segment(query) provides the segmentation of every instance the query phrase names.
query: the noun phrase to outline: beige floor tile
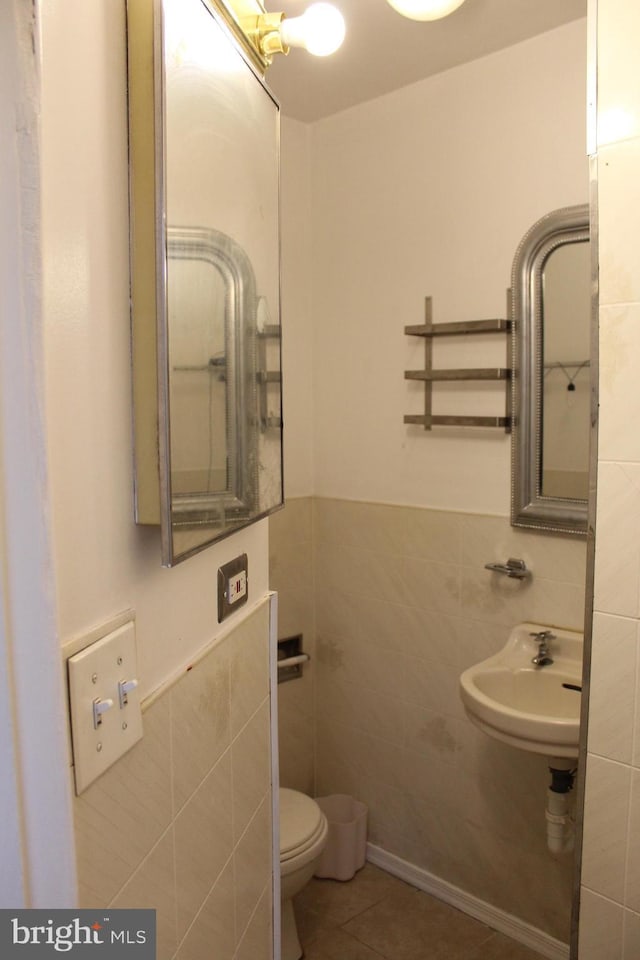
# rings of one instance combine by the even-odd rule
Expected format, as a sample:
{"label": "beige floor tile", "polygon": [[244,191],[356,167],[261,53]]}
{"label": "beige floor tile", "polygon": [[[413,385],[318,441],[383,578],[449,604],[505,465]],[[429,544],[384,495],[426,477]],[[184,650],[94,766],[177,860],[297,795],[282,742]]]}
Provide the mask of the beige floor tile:
{"label": "beige floor tile", "polygon": [[537,953],[424,892],[368,863],[348,883],[314,878],[294,901],[299,933],[305,952],[305,960],[543,960]]}
{"label": "beige floor tile", "polygon": [[346,883],[325,879],[314,878],[295,899],[295,915],[300,939],[306,949],[326,935],[335,933],[336,929],[384,898],[395,890],[412,889],[408,885],[376,867],[367,863],[355,876],[352,880]]}
{"label": "beige floor tile", "polygon": [[389,960],[465,960],[471,950],[478,948],[490,938],[491,932],[488,927],[443,903],[414,890],[393,893],[346,924],[343,929]]}
{"label": "beige floor tile", "polygon": [[495,932],[481,947],[464,955],[464,960],[543,960],[542,956],[514,940]]}
{"label": "beige floor tile", "polygon": [[309,947],[305,947],[304,960],[381,960],[381,955],[340,929],[334,929],[322,935]]}
{"label": "beige floor tile", "polygon": [[294,910],[299,939],[306,952],[320,937],[338,928],[332,918],[325,913],[320,913],[312,908],[303,906],[296,903],[294,906]]}
{"label": "beige floor tile", "polygon": [[295,900],[296,910],[311,910],[326,922],[324,926],[341,926],[394,892],[413,889],[408,885],[370,864],[366,864],[351,881],[344,883],[335,880],[314,878]]}

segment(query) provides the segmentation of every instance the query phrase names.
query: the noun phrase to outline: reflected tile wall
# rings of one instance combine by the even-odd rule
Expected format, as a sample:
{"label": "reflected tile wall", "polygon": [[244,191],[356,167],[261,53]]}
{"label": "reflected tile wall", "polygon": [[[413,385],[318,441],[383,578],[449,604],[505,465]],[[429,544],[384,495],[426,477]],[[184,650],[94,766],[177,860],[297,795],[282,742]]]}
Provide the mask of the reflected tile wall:
{"label": "reflected tile wall", "polygon": [[640,350],[640,266],[636,253],[640,240],[640,188],[637,173],[640,163],[640,96],[636,52],[640,37],[640,10],[635,0],[597,0],[598,79],[597,163],[599,242],[599,352],[600,362],[595,584],[592,670],[588,743],[581,906],[579,932],[579,960],[636,960],[640,953],[640,857],[637,850],[640,825],[640,740],[638,724],[640,699],[638,678],[640,621],[640,446],[638,424],[640,394],[637,373]]}
{"label": "reflected tile wall", "polygon": [[144,738],[80,796],[75,798],[75,826],[81,907],[149,907],[157,909],[158,960],[244,960],[250,945],[255,957],[271,956],[271,811],[269,649],[269,604],[266,600],[144,711]]}
{"label": "reflected tile wall", "polygon": [[[548,781],[546,760],[494,742],[470,725],[457,694],[460,671],[500,649],[513,625],[526,619],[581,630],[583,626],[586,549],[584,541],[512,529],[508,519],[320,498],[289,501],[283,513],[271,518],[271,552],[277,567],[270,585],[279,589],[279,608],[290,629],[298,632],[302,610],[312,628],[315,603],[315,658],[306,680],[315,685],[315,794],[347,792],[368,803],[371,841],[562,940],[568,940],[572,875],[571,857],[554,859],[547,853],[544,811]],[[314,793],[307,762],[314,721],[300,681],[279,686],[281,766],[288,783]],[[510,581],[484,570],[485,562],[521,556],[535,575],[530,582]],[[297,614],[289,602],[286,569],[302,561],[310,564],[305,585],[305,605],[296,590]]]}

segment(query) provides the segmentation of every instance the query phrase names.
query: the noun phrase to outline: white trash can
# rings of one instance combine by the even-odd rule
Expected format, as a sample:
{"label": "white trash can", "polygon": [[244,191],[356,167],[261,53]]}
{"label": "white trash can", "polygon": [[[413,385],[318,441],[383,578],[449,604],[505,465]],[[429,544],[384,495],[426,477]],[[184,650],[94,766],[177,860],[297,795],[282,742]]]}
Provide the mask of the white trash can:
{"label": "white trash can", "polygon": [[366,858],[367,816],[367,808],[365,804],[347,795],[337,794],[315,799],[328,820],[328,840],[315,873],[316,877],[346,881],[352,879],[356,872],[364,866]]}

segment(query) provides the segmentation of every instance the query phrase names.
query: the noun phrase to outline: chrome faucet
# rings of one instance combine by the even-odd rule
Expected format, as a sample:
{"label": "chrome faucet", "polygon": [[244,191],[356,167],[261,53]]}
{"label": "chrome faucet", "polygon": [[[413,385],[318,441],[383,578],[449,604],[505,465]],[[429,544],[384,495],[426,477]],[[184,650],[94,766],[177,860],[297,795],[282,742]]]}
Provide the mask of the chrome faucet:
{"label": "chrome faucet", "polygon": [[539,646],[537,654],[532,658],[531,662],[538,667],[542,667],[550,665],[554,662],[552,658],[549,654],[549,641],[555,639],[555,635],[549,630],[542,630],[542,631],[530,633],[530,636],[537,642]]}

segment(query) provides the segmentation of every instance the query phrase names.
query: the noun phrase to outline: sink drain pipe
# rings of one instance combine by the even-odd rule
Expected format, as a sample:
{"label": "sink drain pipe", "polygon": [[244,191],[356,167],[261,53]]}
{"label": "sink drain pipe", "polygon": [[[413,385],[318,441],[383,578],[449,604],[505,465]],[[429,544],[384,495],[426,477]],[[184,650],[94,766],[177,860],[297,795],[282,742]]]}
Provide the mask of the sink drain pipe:
{"label": "sink drain pipe", "polygon": [[574,759],[551,758],[549,762],[549,769],[551,776],[551,784],[547,791],[547,802],[545,814],[547,825],[547,840],[549,851],[556,854],[572,851],[574,844],[574,823],[570,813],[570,800],[576,772]]}

